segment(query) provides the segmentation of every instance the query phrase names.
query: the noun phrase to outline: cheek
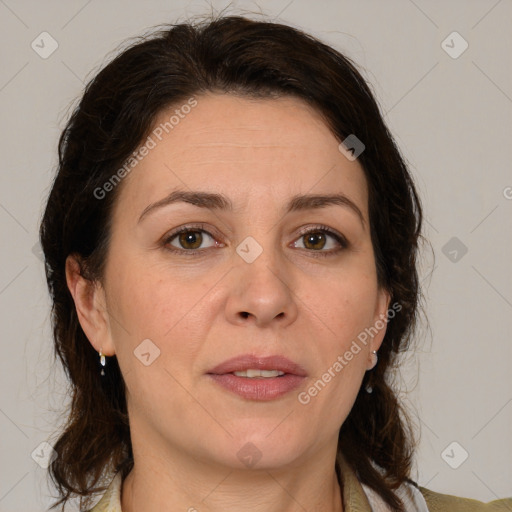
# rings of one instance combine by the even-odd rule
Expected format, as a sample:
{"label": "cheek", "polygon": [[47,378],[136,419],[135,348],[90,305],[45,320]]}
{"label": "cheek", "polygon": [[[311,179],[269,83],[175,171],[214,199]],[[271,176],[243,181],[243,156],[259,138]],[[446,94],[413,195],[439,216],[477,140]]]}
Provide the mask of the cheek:
{"label": "cheek", "polygon": [[209,283],[209,278],[202,280],[176,278],[174,271],[172,276],[148,267],[141,267],[137,273],[133,271],[134,266],[125,267],[118,266],[112,280],[113,286],[111,293],[115,298],[111,323],[117,358],[131,399],[131,407],[143,408],[144,416],[160,415],[159,404],[166,403],[178,417],[186,416],[188,409],[195,407],[193,400],[181,387],[189,388],[191,373],[217,312],[213,306],[208,291],[214,283]]}
{"label": "cheek", "polygon": [[374,320],[375,309],[378,290],[375,276],[371,271],[345,272],[338,272],[309,283],[304,289],[305,304],[310,311],[310,315],[317,318],[316,325],[320,322],[322,329],[336,339],[335,345],[338,350],[342,349],[360,334],[365,328],[370,326]]}
{"label": "cheek", "polygon": [[[323,293],[309,296],[307,302],[311,307],[311,312],[305,322],[306,337],[315,341],[315,374],[311,376],[305,390],[297,397],[300,409],[304,414],[325,418],[325,428],[330,429],[332,434],[337,431],[348,415],[356,399],[368,362],[368,349],[364,339],[365,330],[372,325],[375,300],[375,290],[371,280],[366,281],[359,279],[351,285],[352,281],[340,279],[337,283],[324,287]],[[313,324],[318,327],[312,332],[308,332]]]}
{"label": "cheek", "polygon": [[355,398],[368,363],[368,329],[373,325],[377,292],[376,279],[370,271],[353,273],[341,273],[324,280],[318,280],[316,289],[309,287],[309,293],[305,296],[304,309],[306,317],[302,325],[305,338],[315,341],[316,350],[315,355],[317,372],[310,381],[316,389],[311,389],[311,397],[318,395],[318,406],[332,401],[350,405]]}
{"label": "cheek", "polygon": [[117,264],[111,274],[111,284],[110,295],[114,300],[110,302],[109,311],[112,317],[111,328],[119,356],[127,359],[143,340],[150,339],[161,351],[162,360],[176,361],[191,358],[198,351],[207,331],[218,311],[214,298],[214,288],[218,277],[211,272],[208,276],[203,273],[201,279],[171,269],[148,265],[146,261],[126,260]]}

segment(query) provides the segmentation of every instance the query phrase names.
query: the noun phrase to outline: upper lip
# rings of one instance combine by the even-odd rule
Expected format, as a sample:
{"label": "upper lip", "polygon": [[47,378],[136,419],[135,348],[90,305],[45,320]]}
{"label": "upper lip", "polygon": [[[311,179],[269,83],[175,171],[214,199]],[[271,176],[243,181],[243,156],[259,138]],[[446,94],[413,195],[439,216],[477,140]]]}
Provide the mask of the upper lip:
{"label": "upper lip", "polygon": [[303,367],[282,355],[261,356],[250,354],[246,354],[237,356],[223,362],[206,373],[212,374],[224,374],[248,370],[248,369],[273,370],[281,371],[288,374],[293,374],[299,376],[306,376],[307,374]]}

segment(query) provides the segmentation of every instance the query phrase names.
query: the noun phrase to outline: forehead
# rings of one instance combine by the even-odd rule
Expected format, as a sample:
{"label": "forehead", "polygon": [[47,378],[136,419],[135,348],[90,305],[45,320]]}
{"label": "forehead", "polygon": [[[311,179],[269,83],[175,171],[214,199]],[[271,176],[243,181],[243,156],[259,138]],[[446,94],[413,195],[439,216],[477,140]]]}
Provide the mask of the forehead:
{"label": "forehead", "polygon": [[207,191],[222,193],[232,198],[234,204],[245,205],[252,199],[259,201],[263,200],[284,201],[296,194],[341,192],[351,197],[367,217],[367,188],[364,173],[358,161],[349,161],[338,149],[339,142],[316,111],[302,100],[291,97],[275,99],[252,99],[230,95],[210,94],[195,97],[195,104],[186,101],[164,110],[157,116],[146,144],[150,148],[125,179],[120,200],[141,210],[149,203],[157,200],[176,188]]}

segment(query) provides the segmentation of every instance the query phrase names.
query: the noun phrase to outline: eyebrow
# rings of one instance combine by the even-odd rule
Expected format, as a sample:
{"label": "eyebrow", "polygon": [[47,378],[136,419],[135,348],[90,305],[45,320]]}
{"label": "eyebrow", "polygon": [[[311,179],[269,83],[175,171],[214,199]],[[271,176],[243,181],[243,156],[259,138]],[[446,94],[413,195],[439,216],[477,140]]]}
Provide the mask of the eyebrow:
{"label": "eyebrow", "polygon": [[[216,210],[224,210],[233,211],[233,205],[230,199],[221,194],[196,191],[191,191],[175,190],[162,199],[146,207],[141,214],[138,221],[139,222],[152,211],[172,204],[178,202],[185,202],[201,208]],[[287,213],[291,212],[316,209],[320,209],[332,205],[336,205],[346,207],[356,214],[364,227],[366,223],[363,214],[357,205],[343,193],[333,194],[323,195],[315,194],[297,195],[291,198],[287,205],[286,210]]]}
{"label": "eyebrow", "polygon": [[185,202],[201,208],[223,210],[232,210],[233,208],[231,201],[223,195],[214,193],[209,193],[197,191],[191,191],[175,190],[162,199],[146,207],[141,214],[138,221],[139,222],[150,212],[177,202]]}
{"label": "eyebrow", "polygon": [[346,207],[356,214],[365,228],[365,219],[360,209],[350,198],[343,194],[339,193],[338,194],[320,195],[310,195],[312,194],[294,196],[290,201],[287,208],[288,212],[323,208],[332,205],[336,205]]}

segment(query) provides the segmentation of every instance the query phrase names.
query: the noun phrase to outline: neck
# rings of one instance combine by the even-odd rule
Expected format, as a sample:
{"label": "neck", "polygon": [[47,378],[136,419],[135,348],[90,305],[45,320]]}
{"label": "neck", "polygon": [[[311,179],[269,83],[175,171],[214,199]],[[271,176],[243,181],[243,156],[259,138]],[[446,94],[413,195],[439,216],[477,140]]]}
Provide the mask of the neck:
{"label": "neck", "polygon": [[233,512],[243,510],[258,512],[316,512],[324,511],[343,512],[342,494],[334,468],[334,456],[317,452],[314,457],[300,464],[295,461],[294,465],[286,468],[239,469],[194,459],[178,447],[152,450],[147,442],[140,446],[133,442],[134,467],[123,483],[121,495],[122,512],[148,512],[154,510],[181,510],[191,512]]}

